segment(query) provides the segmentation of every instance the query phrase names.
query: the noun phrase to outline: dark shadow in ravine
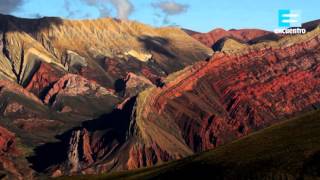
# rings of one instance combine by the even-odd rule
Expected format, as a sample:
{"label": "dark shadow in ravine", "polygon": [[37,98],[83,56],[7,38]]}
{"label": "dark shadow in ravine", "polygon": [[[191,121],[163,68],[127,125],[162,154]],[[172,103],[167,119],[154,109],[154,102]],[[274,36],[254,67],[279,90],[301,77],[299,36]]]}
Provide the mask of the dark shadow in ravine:
{"label": "dark shadow in ravine", "polygon": [[53,143],[47,143],[37,147],[34,150],[34,154],[26,159],[32,164],[31,168],[40,173],[46,173],[49,167],[60,164],[67,160],[67,155],[69,147],[69,142],[73,132],[85,128],[91,134],[97,131],[104,132],[101,138],[105,141],[103,141],[103,145],[107,145],[112,143],[112,142],[116,141],[120,144],[124,143],[128,134],[131,132],[130,127],[131,121],[131,117],[136,100],[136,97],[133,97],[126,103],[122,109],[116,109],[112,112],[108,114],[103,115],[96,119],[87,121],[83,123],[81,127],[74,128],[56,137],[60,141]]}

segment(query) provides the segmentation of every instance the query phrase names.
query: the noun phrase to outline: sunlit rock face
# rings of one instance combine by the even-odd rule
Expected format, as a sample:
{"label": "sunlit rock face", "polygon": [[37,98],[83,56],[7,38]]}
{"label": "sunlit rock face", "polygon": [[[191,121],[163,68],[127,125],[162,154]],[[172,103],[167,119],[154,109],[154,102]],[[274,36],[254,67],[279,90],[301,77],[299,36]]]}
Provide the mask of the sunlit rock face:
{"label": "sunlit rock face", "polygon": [[0,20],[1,26],[0,30],[1,34],[1,51],[0,56],[2,65],[0,71],[1,77],[11,79],[25,86],[29,84],[33,76],[38,70],[42,62],[48,63],[56,68],[57,70],[80,74],[86,78],[96,81],[102,85],[112,87],[115,80],[125,76],[129,72],[137,73],[141,74],[142,70],[151,72],[153,75],[163,77],[170,73],[179,70],[192,63],[207,58],[212,52],[211,50],[189,36],[181,30],[177,28],[154,28],[137,22],[125,21],[120,21],[108,18],[93,20],[74,21],[57,18],[27,19],[21,19],[10,16],[1,15]]}

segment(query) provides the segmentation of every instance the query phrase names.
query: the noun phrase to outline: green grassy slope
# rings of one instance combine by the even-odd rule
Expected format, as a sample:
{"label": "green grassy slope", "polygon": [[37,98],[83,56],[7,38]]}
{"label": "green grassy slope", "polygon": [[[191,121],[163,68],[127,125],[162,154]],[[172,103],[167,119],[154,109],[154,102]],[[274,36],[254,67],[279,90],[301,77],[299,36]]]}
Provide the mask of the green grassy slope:
{"label": "green grassy slope", "polygon": [[177,161],[152,168],[147,168],[133,171],[91,176],[65,177],[60,179],[175,179],[181,177],[188,177],[188,179],[283,179],[320,179],[320,111],[316,111],[281,123],[252,134],[246,137],[211,151],[206,152]]}

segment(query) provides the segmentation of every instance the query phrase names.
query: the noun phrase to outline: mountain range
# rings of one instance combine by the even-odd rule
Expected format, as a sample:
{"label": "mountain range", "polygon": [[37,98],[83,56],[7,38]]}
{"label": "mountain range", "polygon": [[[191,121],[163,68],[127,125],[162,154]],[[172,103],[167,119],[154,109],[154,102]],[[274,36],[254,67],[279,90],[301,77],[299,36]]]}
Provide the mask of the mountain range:
{"label": "mountain range", "polygon": [[[29,179],[115,172],[159,165],[223,146],[227,147],[232,142],[285,120],[318,109],[320,105],[320,29],[318,20],[303,25],[309,32],[303,35],[279,35],[269,31],[254,29],[225,30],[216,29],[208,33],[199,33],[194,31],[172,27],[155,28],[138,22],[108,18],[92,20],[70,20],[53,17],[48,17],[37,19],[26,19],[0,14],[0,177],[7,179]],[[316,151],[320,147],[316,146],[311,151]]]}

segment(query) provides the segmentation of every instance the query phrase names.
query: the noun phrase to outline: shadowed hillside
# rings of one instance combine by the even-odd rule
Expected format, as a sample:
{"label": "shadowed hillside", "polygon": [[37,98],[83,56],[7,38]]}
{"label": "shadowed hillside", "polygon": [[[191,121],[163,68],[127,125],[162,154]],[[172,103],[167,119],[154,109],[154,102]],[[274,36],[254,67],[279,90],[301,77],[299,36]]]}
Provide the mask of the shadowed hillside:
{"label": "shadowed hillside", "polygon": [[139,170],[120,173],[116,173],[108,175],[69,177],[58,178],[62,180],[73,179],[130,179],[174,179],[182,177],[208,179],[302,179],[318,179],[320,175],[320,112],[316,111],[272,126],[263,130],[213,150],[196,155],[177,161],[152,168],[148,168]]}

